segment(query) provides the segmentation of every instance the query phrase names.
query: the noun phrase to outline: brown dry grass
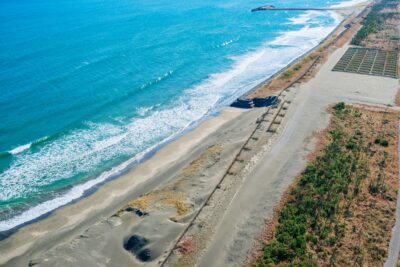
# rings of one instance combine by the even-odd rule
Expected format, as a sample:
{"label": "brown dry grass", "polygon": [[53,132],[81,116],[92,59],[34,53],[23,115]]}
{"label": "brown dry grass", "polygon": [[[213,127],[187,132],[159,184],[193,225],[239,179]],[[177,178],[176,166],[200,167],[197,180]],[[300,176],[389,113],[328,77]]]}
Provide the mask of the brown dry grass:
{"label": "brown dry grass", "polygon": [[222,150],[222,146],[221,144],[217,144],[208,148],[207,152],[202,154],[200,157],[193,161],[186,167],[182,170],[182,175],[189,176],[193,174],[194,173],[201,171],[202,168],[206,167],[208,158],[218,157]]}
{"label": "brown dry grass", "polygon": [[395,14],[390,18],[384,20],[383,24],[379,25],[379,30],[375,33],[370,34],[366,39],[361,42],[362,46],[369,48],[374,48],[392,51],[393,50],[400,50],[399,30],[398,27],[400,24],[400,13],[397,11],[400,10],[400,3],[396,2],[390,3],[397,6],[393,7],[388,7],[384,9],[379,12],[381,14],[386,14],[390,13]]}
{"label": "brown dry grass", "polygon": [[153,191],[153,192],[138,198],[128,203],[122,210],[126,210],[128,208],[134,208],[138,209],[142,211],[148,212],[152,209],[161,206],[159,205],[166,206],[170,206],[175,207],[178,215],[180,216],[184,215],[188,212],[189,208],[185,203],[185,196],[179,193],[166,191]]}
{"label": "brown dry grass", "polygon": [[[368,173],[365,179],[360,183],[361,192],[348,203],[342,202],[341,207],[349,207],[348,214],[340,219],[345,227],[345,236],[333,247],[320,246],[316,251],[314,246],[307,246],[308,250],[313,256],[317,266],[382,266],[387,254],[387,249],[390,241],[391,229],[395,221],[394,217],[398,184],[398,153],[397,155],[399,113],[391,110],[383,110],[376,107],[352,107],[352,112],[359,112],[361,117],[348,116],[343,123],[333,118],[327,130],[317,134],[318,140],[315,151],[308,157],[311,161],[321,154],[324,147],[329,141],[327,133],[340,123],[340,127],[348,134],[352,136],[358,132],[364,138],[363,143],[367,149],[363,153],[362,158],[368,167]],[[272,220],[266,222],[265,230],[254,247],[253,252],[246,265],[250,266],[254,265],[258,257],[262,256],[262,247],[273,239],[277,225],[280,211],[291,198],[290,192],[297,185],[300,175],[286,191],[281,200],[275,208]],[[377,181],[378,177],[382,183],[382,190],[377,194],[372,194],[369,189],[371,184]],[[388,141],[388,147],[376,143],[377,139]]]}
{"label": "brown dry grass", "polygon": [[118,216],[120,215],[129,208],[134,208],[148,213],[155,209],[160,209],[164,207],[174,207],[176,210],[176,216],[172,216],[170,220],[178,221],[186,215],[190,211],[191,207],[189,197],[186,193],[186,190],[189,183],[192,183],[196,175],[201,175],[202,170],[209,168],[218,161],[223,148],[221,144],[217,144],[209,147],[206,151],[188,165],[179,173],[178,177],[161,189],[155,190],[145,195],[131,201],[115,214]]}
{"label": "brown dry grass", "polygon": [[296,64],[276,77],[256,91],[249,95],[248,98],[251,99],[258,97],[262,98],[271,95],[284,89],[301,77],[311,65],[316,57],[316,53],[314,53],[306,57]]}
{"label": "brown dry grass", "polygon": [[[366,138],[365,142],[371,144],[370,151],[367,151],[364,156],[368,166],[369,172],[366,178],[362,183],[360,193],[354,200],[350,211],[352,215],[348,218],[344,218],[346,227],[346,234],[343,239],[341,246],[336,249],[335,254],[336,257],[335,266],[342,266],[351,262],[356,266],[382,266],[387,256],[387,251],[391,234],[391,229],[395,222],[395,212],[398,183],[398,155],[397,151],[398,137],[397,130],[399,119],[399,114],[394,112],[389,112],[364,109],[359,109],[362,113],[362,119],[357,121],[349,120],[346,124],[348,132],[361,131]],[[369,187],[379,178],[381,179],[383,188],[379,194],[372,194]],[[375,143],[377,139],[384,139],[388,141],[388,146],[386,147]]]}

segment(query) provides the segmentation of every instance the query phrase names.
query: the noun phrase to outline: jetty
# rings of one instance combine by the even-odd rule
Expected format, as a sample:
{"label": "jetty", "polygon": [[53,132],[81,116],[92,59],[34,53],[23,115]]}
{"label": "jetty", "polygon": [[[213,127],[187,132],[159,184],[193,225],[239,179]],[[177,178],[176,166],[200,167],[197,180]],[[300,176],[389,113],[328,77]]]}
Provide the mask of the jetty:
{"label": "jetty", "polygon": [[336,11],[346,9],[345,7],[329,8],[295,8],[297,7],[291,8],[278,8],[272,5],[265,5],[263,6],[262,6],[255,8],[252,9],[251,12],[264,11]]}

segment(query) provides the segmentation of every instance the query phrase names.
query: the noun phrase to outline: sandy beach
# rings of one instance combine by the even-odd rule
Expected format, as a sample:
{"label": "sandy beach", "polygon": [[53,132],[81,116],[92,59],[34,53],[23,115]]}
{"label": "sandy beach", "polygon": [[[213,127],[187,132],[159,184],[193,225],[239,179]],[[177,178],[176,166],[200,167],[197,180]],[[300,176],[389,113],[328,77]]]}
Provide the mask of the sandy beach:
{"label": "sandy beach", "polygon": [[[276,108],[242,109],[226,108],[217,115],[207,119],[193,130],[162,148],[151,158],[119,177],[99,187],[93,194],[58,209],[46,218],[23,227],[9,237],[0,242],[0,266],[158,266],[162,265],[171,266],[242,266],[247,259],[257,237],[263,229],[265,220],[272,216],[274,207],[287,187],[306,164],[306,157],[315,146],[315,135],[327,126],[329,119],[326,109],[329,105],[341,101],[349,103],[383,106],[394,106],[399,83],[397,79],[330,71],[349,47],[347,43],[340,47],[327,47],[330,57],[309,70],[315,73],[305,81],[295,83],[280,94],[280,105]],[[354,20],[365,6],[359,6],[345,14],[347,18],[325,41],[320,47],[346,31],[344,25]]]}
{"label": "sandy beach", "polygon": [[[130,200],[143,194],[157,187],[161,187],[170,179],[184,166],[197,158],[202,151],[221,138],[224,133],[214,131],[224,125],[225,129],[236,128],[246,120],[249,124],[257,118],[260,111],[256,110],[248,112],[238,109],[227,109],[218,116],[207,120],[193,131],[162,149],[152,158],[119,178],[103,186],[95,193],[74,204],[68,205],[58,210],[48,218],[22,228],[15,234],[1,242],[0,249],[2,253],[0,259],[1,264],[7,263],[11,266],[25,265],[26,260],[31,257],[26,252],[32,250],[34,256],[36,250],[42,251],[52,247],[59,242],[52,243],[51,240],[67,239],[82,232],[88,227],[100,219],[110,217]],[[240,144],[240,139],[246,136],[248,130],[244,128],[236,132],[239,144],[232,143],[232,149],[238,148]],[[9,261],[14,258],[17,262]]]}

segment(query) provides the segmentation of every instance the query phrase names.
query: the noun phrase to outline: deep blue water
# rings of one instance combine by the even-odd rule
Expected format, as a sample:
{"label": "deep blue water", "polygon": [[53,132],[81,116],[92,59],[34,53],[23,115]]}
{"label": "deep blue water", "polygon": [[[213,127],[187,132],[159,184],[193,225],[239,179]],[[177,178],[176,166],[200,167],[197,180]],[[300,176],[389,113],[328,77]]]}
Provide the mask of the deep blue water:
{"label": "deep blue water", "polygon": [[[250,9],[267,3],[253,0],[205,0],[199,1],[135,0],[1,0],[0,8],[0,231],[9,229],[25,221],[33,219],[80,196],[88,189],[124,167],[120,165],[132,158],[138,159],[151,148],[176,136],[208,115],[218,110],[317,44],[338,24],[339,20],[333,13],[265,12],[250,13]],[[341,2],[320,0],[280,1],[268,1],[276,6],[303,6],[324,7]]]}

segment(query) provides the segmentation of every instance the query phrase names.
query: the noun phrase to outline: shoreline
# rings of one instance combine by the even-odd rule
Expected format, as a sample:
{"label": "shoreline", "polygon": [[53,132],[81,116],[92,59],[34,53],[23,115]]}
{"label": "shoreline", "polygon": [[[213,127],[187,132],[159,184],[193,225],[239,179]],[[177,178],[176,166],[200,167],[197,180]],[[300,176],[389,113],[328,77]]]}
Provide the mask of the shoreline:
{"label": "shoreline", "polygon": [[[78,201],[88,197],[93,194],[102,186],[126,174],[132,169],[153,157],[159,151],[166,146],[178,140],[198,127],[204,122],[211,118],[218,116],[226,107],[222,106],[216,110],[211,110],[200,119],[195,121],[179,132],[170,136],[135,156],[115,166],[90,180],[77,185],[70,189],[59,198],[61,199],[65,196],[72,193],[71,190],[76,190],[81,191],[80,196],[63,202],[66,202],[41,214],[41,215],[35,218],[26,220],[9,229],[0,232],[0,241],[6,239],[15,233],[20,229],[26,226],[40,221],[52,215],[56,211],[68,205],[72,205]],[[235,99],[246,97],[261,88],[270,81],[274,79],[287,70],[308,56],[315,51],[327,41],[338,29],[351,14],[345,15],[339,14],[342,18],[338,25],[324,38],[315,46],[306,51],[298,57],[292,60],[282,68]],[[29,209],[21,214],[14,217],[10,220],[15,220],[18,216],[22,216],[26,212],[34,212],[40,206],[45,206],[46,203],[55,201],[51,199]],[[108,177],[102,178],[103,174]],[[89,184],[93,184],[90,186],[85,186]],[[85,189],[76,189],[82,187]],[[95,180],[101,180],[98,182]]]}
{"label": "shoreline", "polygon": [[[250,117],[257,118],[260,111],[246,111],[228,108],[224,108],[219,112],[214,112],[203,118],[197,123],[189,127],[173,138],[164,143],[162,146],[155,149],[145,156],[139,164],[125,169],[115,176],[100,183],[84,195],[33,220],[16,227],[12,234],[1,240],[0,238],[0,250],[4,249],[4,243],[13,244],[13,241],[18,241],[17,235],[29,234],[29,229],[34,231],[33,237],[41,237],[45,235],[50,231],[54,231],[58,228],[66,231],[59,234],[62,238],[78,233],[82,229],[103,217],[112,215],[116,208],[122,206],[131,199],[144,193],[150,188],[159,187],[158,183],[163,184],[157,178],[163,171],[172,173],[169,164],[175,164],[179,160],[178,167],[187,163],[191,159],[181,159],[189,154],[195,153],[199,154],[201,152],[191,150],[211,135],[217,133],[223,126],[236,120],[241,116],[252,113]],[[323,45],[326,40],[333,36],[338,29],[348,17],[347,15],[335,28],[327,37],[316,46],[291,62],[282,69],[244,94],[247,95],[257,88],[258,89],[270,80],[276,77],[305,57]],[[20,246],[7,256],[0,256],[0,265],[5,264],[15,257],[22,254],[30,249],[29,246],[33,247],[35,243],[25,243],[26,244]],[[134,186],[126,177],[130,176],[138,170],[143,171],[146,175],[140,179],[134,179]],[[45,225],[49,226],[50,219],[56,222],[52,230],[46,229]],[[121,180],[125,177],[129,189],[121,190],[123,182]],[[107,195],[111,193],[114,198],[96,202],[103,198],[102,195]],[[93,209],[93,206],[103,210],[98,212],[88,211],[88,208]],[[183,149],[180,151],[171,151],[171,147]],[[123,197],[119,196],[119,199],[115,196],[118,191],[122,193]],[[87,208],[82,210],[83,203],[80,203],[85,201]],[[153,169],[148,165],[157,167]],[[115,192],[117,186],[121,187]],[[90,218],[84,218],[86,214]],[[153,164],[156,160],[157,164]]]}
{"label": "shoreline", "polygon": [[[133,198],[138,197],[165,182],[158,176],[163,176],[164,173],[174,173],[176,168],[187,163],[191,159],[190,154],[199,154],[199,151],[192,151],[196,146],[205,147],[200,142],[207,138],[224,124],[233,121],[246,111],[238,109],[227,108],[217,117],[210,118],[202,123],[197,128],[161,149],[150,159],[130,170],[125,174],[105,184],[93,193],[86,197],[79,199],[72,204],[68,204],[55,210],[43,219],[31,224],[26,225],[18,230],[7,238],[0,241],[0,251],[5,252],[10,252],[10,254],[4,253],[0,255],[0,265],[6,264],[10,260],[18,255],[21,256],[25,251],[21,251],[13,249],[9,251],[10,245],[17,243],[21,250],[28,245],[26,242],[21,243],[19,236],[23,236],[23,240],[28,236],[45,238],[48,232],[55,231],[54,234],[58,236],[67,236],[80,232],[87,226],[91,225],[100,218],[111,216],[117,210]],[[70,232],[67,235],[64,231]],[[134,180],[130,179],[135,176]],[[105,200],[104,196],[108,196]],[[179,166],[172,166],[175,164]]]}

